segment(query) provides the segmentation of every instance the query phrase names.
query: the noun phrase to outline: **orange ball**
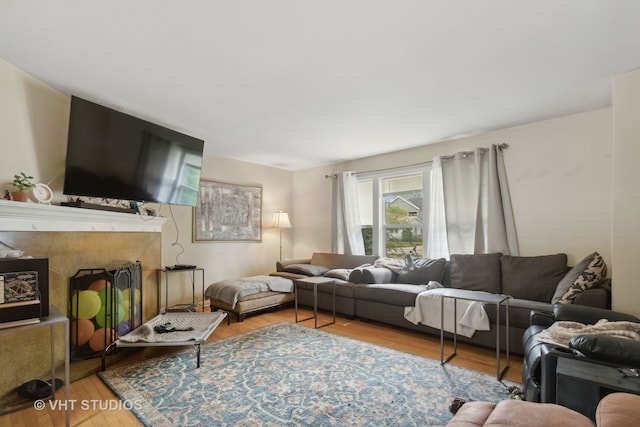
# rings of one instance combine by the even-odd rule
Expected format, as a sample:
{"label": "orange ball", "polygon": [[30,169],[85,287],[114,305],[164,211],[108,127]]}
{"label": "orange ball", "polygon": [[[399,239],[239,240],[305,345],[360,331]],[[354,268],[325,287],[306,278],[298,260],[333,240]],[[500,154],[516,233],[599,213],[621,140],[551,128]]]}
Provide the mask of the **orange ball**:
{"label": "orange ball", "polygon": [[115,332],[110,328],[101,328],[96,330],[92,337],[90,338],[89,342],[89,346],[91,350],[97,352],[102,351],[115,340]]}
{"label": "orange ball", "polygon": [[97,292],[106,287],[110,287],[112,285],[111,284],[108,280],[104,279],[97,279],[90,283],[88,287],[89,290],[93,290]]}
{"label": "orange ball", "polygon": [[71,341],[72,345],[82,345],[88,342],[95,332],[95,328],[93,322],[89,320],[85,319],[79,319],[71,322]]}

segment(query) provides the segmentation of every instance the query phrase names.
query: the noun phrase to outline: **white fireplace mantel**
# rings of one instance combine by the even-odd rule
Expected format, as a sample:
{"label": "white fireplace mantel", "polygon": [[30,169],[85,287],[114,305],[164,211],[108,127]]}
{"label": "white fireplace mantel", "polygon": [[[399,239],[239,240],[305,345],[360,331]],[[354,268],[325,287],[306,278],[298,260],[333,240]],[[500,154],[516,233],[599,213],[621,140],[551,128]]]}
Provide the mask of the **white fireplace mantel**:
{"label": "white fireplace mantel", "polygon": [[112,232],[160,232],[166,219],[161,217],[151,217],[134,214],[43,204],[0,200],[0,231],[89,231]]}

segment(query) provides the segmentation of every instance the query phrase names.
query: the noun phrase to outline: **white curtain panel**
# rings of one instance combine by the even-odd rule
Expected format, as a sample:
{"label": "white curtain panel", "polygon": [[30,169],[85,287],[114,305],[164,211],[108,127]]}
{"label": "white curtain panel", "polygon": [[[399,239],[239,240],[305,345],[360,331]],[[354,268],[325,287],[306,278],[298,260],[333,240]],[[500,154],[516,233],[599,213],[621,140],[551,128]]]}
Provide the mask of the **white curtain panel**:
{"label": "white curtain panel", "polygon": [[332,224],[332,252],[355,255],[365,255],[364,243],[361,230],[360,217],[357,192],[357,180],[353,172],[343,172],[336,175],[333,181],[332,196],[333,211]]}
{"label": "white curtain panel", "polygon": [[503,159],[496,146],[492,145],[489,149],[477,149],[473,152],[458,153],[453,156],[435,158],[432,167],[432,186],[430,194],[430,215],[427,248],[427,256],[431,258],[442,257],[448,258],[449,254],[467,254],[500,252],[504,254],[515,255],[519,254],[515,229]]}
{"label": "white curtain panel", "polygon": [[430,192],[428,234],[426,253],[427,257],[432,259],[445,258],[449,258],[449,249],[447,239],[447,232],[444,200],[442,168],[442,157],[434,157],[432,164],[430,186]]}

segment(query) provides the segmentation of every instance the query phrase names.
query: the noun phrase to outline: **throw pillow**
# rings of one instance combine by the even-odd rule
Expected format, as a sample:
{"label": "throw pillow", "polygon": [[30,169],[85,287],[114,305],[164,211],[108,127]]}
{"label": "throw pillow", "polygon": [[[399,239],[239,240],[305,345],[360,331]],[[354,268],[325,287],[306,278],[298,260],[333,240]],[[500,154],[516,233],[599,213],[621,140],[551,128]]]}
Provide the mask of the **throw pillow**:
{"label": "throw pillow", "polygon": [[589,265],[593,260],[597,253],[597,251],[588,255],[584,258],[569,271],[558,284],[554,294],[550,303],[554,304],[558,303],[562,298],[568,291],[579,276],[581,274],[586,270]]}
{"label": "throw pillow", "polygon": [[450,286],[453,288],[500,293],[501,291],[501,276],[500,263],[501,253],[494,253],[490,254],[452,254],[450,258]]}
{"label": "throw pillow", "polygon": [[327,267],[309,264],[291,264],[284,267],[285,272],[296,273],[301,274],[309,276],[321,276],[329,270]]}
{"label": "throw pillow", "polygon": [[[594,252],[582,261],[567,274],[567,281],[558,285],[554,299],[566,286],[567,282],[573,278],[570,285],[558,300],[551,303],[571,304],[577,294],[593,287],[597,285],[605,279],[607,275],[607,266],[602,257],[598,252]],[[586,263],[586,267],[581,269],[579,268]],[[573,271],[578,269],[577,273]],[[570,276],[571,272],[575,273]]]}
{"label": "throw pillow", "polygon": [[370,267],[362,270],[362,279],[361,283],[368,284],[388,284],[395,283],[396,281],[397,274],[387,268],[382,268]]}
{"label": "throw pillow", "polygon": [[501,259],[502,285],[502,292],[515,298],[544,302],[549,303],[558,284],[565,275],[568,269],[567,264],[567,256],[563,253],[558,254],[528,257],[504,256]]}
{"label": "throw pillow", "polygon": [[444,258],[436,259],[419,258],[415,259],[408,254],[405,258],[405,265],[398,273],[397,282],[405,284],[426,284],[431,281],[441,282],[444,274],[446,260]]}
{"label": "throw pillow", "polygon": [[371,267],[371,264],[366,263],[362,265],[351,270],[349,275],[347,279],[350,282],[356,284],[363,283],[363,269],[370,267]]}
{"label": "throw pillow", "polygon": [[349,278],[350,274],[352,270],[350,269],[333,269],[324,273],[324,277],[334,278],[343,280],[347,281]]}

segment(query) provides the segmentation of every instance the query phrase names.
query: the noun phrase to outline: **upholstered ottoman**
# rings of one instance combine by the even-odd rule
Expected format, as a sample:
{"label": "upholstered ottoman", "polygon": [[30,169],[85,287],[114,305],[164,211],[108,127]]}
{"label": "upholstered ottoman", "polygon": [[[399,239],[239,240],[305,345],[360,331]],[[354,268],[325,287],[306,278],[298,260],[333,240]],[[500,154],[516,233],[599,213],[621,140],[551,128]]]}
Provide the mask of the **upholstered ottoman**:
{"label": "upholstered ottoman", "polygon": [[588,418],[572,410],[559,405],[538,403],[513,400],[503,400],[497,404],[492,402],[474,401],[465,403],[447,425],[449,427],[474,427],[478,426],[493,427],[515,426],[528,427],[583,427],[594,427],[594,423]]}
{"label": "upholstered ottoman", "polygon": [[210,299],[210,306],[212,311],[221,310],[236,314],[239,322],[243,321],[247,314],[281,306],[291,303],[294,299],[293,286],[293,281],[282,277],[264,276],[254,276],[245,278],[219,281],[210,285],[205,292],[205,296]]}
{"label": "upholstered ottoman", "polygon": [[640,395],[619,392],[610,394],[601,399],[597,407],[595,417],[595,423],[583,415],[577,412],[559,405],[512,400],[504,400],[498,403],[478,401],[468,402],[461,406],[447,426],[452,427],[474,427],[478,426],[493,427],[515,426],[526,427],[563,427],[567,426],[576,427],[622,427],[638,425],[640,417]]}

